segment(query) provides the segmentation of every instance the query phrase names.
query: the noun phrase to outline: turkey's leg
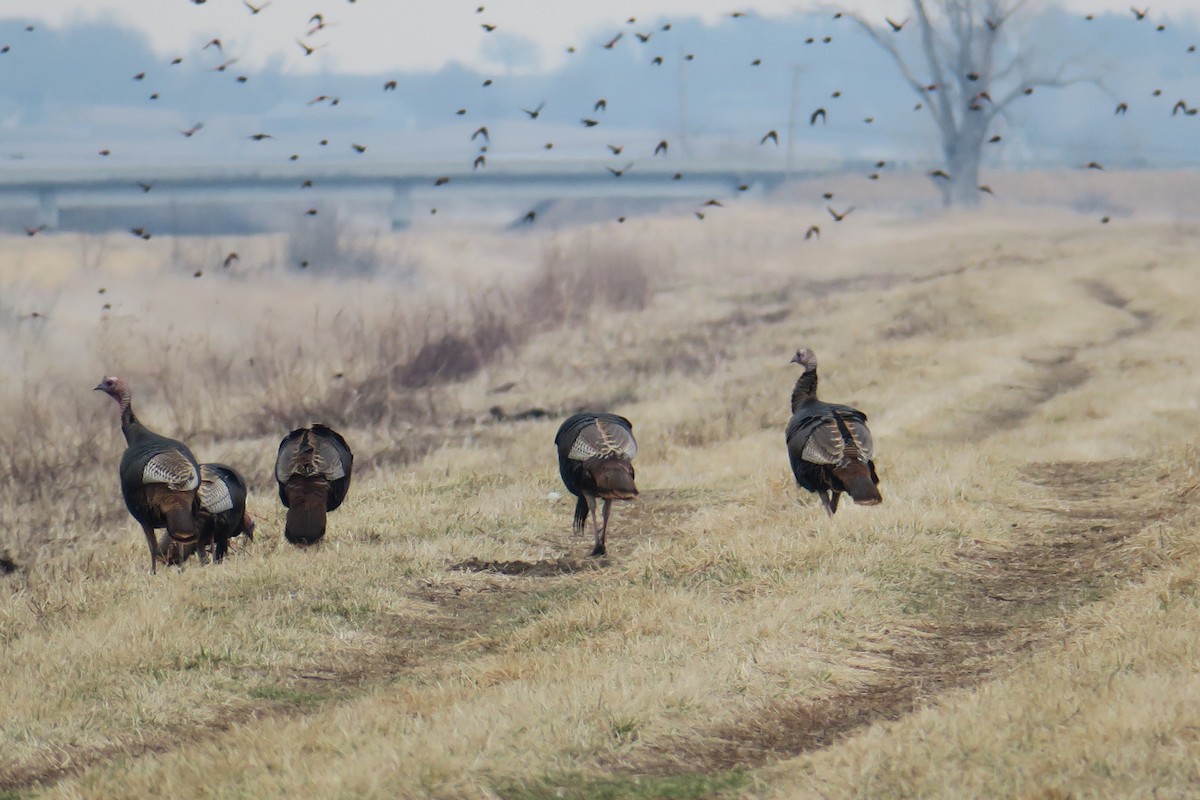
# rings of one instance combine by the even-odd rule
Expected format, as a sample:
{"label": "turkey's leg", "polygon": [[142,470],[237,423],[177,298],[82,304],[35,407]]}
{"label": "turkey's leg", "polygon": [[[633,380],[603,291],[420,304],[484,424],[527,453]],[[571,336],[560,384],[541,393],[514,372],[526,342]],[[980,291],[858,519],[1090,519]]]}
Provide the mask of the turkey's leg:
{"label": "turkey's leg", "polygon": [[592,554],[593,556],[606,555],[606,535],[612,503],[611,499],[605,499],[603,505],[603,522],[599,532],[596,544]]}
{"label": "turkey's leg", "polygon": [[159,556],[159,551],[153,528],[143,524],[143,529],[150,552],[151,560],[151,573],[156,575],[156,567]]}
{"label": "turkey's leg", "polygon": [[600,532],[600,522],[596,515],[596,500],[591,494],[587,495],[588,501],[588,509],[592,514],[592,532],[595,536],[595,545],[592,549],[592,555],[596,555],[596,551],[605,552],[601,545]]}
{"label": "turkey's leg", "polygon": [[836,502],[837,494],[834,492],[834,501],[831,503],[828,490],[822,489],[817,492],[825,509],[830,517],[834,515],[836,508]]}
{"label": "turkey's leg", "polygon": [[839,500],[840,500],[841,492],[837,491],[832,491],[831,494],[832,495],[831,510],[830,511],[831,515],[836,512]]}

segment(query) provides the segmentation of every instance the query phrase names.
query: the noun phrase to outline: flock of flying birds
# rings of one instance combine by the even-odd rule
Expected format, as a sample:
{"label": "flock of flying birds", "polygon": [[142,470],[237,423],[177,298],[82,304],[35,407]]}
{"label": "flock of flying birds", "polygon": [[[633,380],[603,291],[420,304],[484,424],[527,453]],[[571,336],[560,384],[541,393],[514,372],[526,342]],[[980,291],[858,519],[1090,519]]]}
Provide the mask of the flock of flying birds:
{"label": "flock of flying birds", "polygon": [[[313,13],[293,38],[304,57],[311,57],[328,47],[331,41],[314,39],[337,25],[323,13]],[[627,35],[644,45],[669,33],[673,25],[661,21],[647,29],[631,16],[619,31],[593,45],[611,52]],[[211,60],[210,71],[232,75],[235,82],[245,84],[252,77],[235,69],[240,58],[227,52],[220,36],[213,36],[200,49],[199,57]],[[472,170],[486,169],[492,136],[487,124],[479,124],[468,137],[476,151],[472,161]],[[601,127],[609,102],[602,96],[589,103],[577,119],[584,128]],[[852,204],[839,210],[833,206],[834,192],[824,191],[821,198],[832,223],[842,223],[856,208]],[[247,13],[271,25],[271,0],[256,3],[241,0]],[[545,100],[518,108],[535,125],[546,107]],[[487,19],[485,6],[481,5],[474,10],[479,27],[487,34],[496,31],[498,26]],[[720,199],[710,198],[692,212],[701,221],[712,209],[724,207]],[[340,106],[342,98],[321,93],[307,101],[307,105]],[[766,131],[757,141],[760,147],[780,146],[779,132],[774,129]],[[827,124],[829,111],[823,106],[809,113],[808,125]],[[654,146],[649,158],[668,157],[671,144],[665,137]],[[187,140],[202,134],[205,128],[203,120],[177,132]],[[1173,107],[1172,114],[1196,115],[1200,109],[1181,100]],[[884,18],[891,35],[900,35],[909,21]],[[247,140],[267,143],[276,138],[271,132],[257,131],[245,134]],[[621,166],[607,166],[608,172],[618,180],[636,164],[630,160]],[[130,234],[149,241],[154,235],[144,224],[130,228]],[[610,157],[629,156],[624,144],[606,144]],[[220,267],[228,271],[240,262],[237,252],[226,254]],[[940,168],[927,173],[931,180],[951,181],[951,176]],[[806,228],[805,239],[820,238],[821,228],[815,222]],[[348,148],[358,156],[367,152],[368,144],[352,141]],[[878,181],[887,162],[881,159],[867,178]],[[526,212],[519,222],[530,224],[536,223],[538,208]],[[1147,19],[1149,9],[1130,8],[1137,23]],[[399,82],[393,78],[382,85],[382,92],[398,92]],[[143,69],[130,77],[133,81],[149,82],[148,72]],[[830,43],[833,37],[809,37],[804,44]],[[655,55],[647,61],[651,68],[664,65],[664,56]],[[46,230],[45,225],[26,227],[26,233],[32,237]],[[433,180],[435,188],[448,184],[452,177],[446,174]],[[1121,116],[1129,110],[1128,102],[1119,102],[1114,113]],[[139,181],[135,183],[142,192],[153,191],[153,183]],[[1104,170],[1100,162],[1092,161],[1080,166],[1085,169]],[[182,64],[186,56],[178,55],[170,59],[168,68]],[[303,212],[306,217],[316,217],[321,210],[314,205]],[[748,16],[745,11],[730,11],[727,16],[735,20]],[[300,190],[313,188],[313,179],[303,179],[298,186]],[[96,151],[101,159],[113,153],[108,146]],[[452,113],[460,117],[468,116],[469,110],[463,106]],[[320,148],[330,147],[330,139],[322,138],[316,143]],[[160,99],[159,91],[148,92],[148,102]],[[289,153],[286,159],[299,162],[301,153]],[[979,191],[993,196],[992,188],[981,184]],[[1001,141],[1001,135],[993,135],[987,142],[992,145]],[[484,89],[495,84],[491,77],[481,82]],[[762,66],[761,57],[750,61],[749,67]],[[991,101],[983,91],[974,102]],[[696,59],[695,53],[681,55],[686,62]],[[676,171],[670,180],[683,180],[684,174]],[[993,31],[1002,23],[987,20],[988,25]],[[208,0],[188,0],[192,5],[205,5]],[[551,140],[542,145],[547,152],[555,147]],[[24,30],[34,34],[36,27],[30,23]],[[6,44],[0,47],[0,55],[12,49]],[[834,90],[829,99],[836,100],[842,93]],[[302,260],[296,266],[307,269],[309,261]],[[737,187],[739,193],[751,188],[744,184]],[[566,47],[568,54],[577,52],[576,46]],[[868,116],[862,122],[870,125],[875,118]],[[194,277],[203,277],[203,270],[195,270]],[[840,19],[844,13],[834,12],[834,19]],[[931,85],[925,90],[933,92],[939,87]],[[917,103],[913,110],[921,110],[923,103]],[[1094,14],[1087,14],[1085,20],[1094,20]],[[621,216],[616,221],[623,224],[627,217]],[[34,311],[29,317],[45,317]],[[1195,44],[1186,49],[1195,53]],[[1100,222],[1109,223],[1107,215]],[[357,0],[346,0],[352,6]],[[1157,31],[1166,27],[1159,23]]]}

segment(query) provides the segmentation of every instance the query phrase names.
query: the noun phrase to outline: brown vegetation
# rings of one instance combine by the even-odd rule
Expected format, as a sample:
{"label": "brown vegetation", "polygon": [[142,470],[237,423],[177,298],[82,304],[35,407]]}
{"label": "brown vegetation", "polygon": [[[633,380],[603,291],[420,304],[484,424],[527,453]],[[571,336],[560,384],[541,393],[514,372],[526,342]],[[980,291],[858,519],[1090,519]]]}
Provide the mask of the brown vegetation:
{"label": "brown vegetation", "polygon": [[[589,314],[646,307],[659,266],[630,248],[596,245],[585,235],[570,258],[552,247],[532,274],[510,281],[494,280],[456,288],[456,297],[444,298],[425,289],[416,301],[375,300],[364,309],[327,306],[318,299],[323,288],[300,278],[288,291],[274,292],[262,311],[231,297],[255,280],[274,287],[281,279],[272,269],[240,280],[236,289],[220,283],[215,291],[237,304],[237,317],[267,314],[268,323],[256,330],[235,322],[240,340],[233,348],[207,333],[153,347],[128,340],[146,336],[158,320],[120,320],[99,313],[97,377],[113,363],[137,362],[129,371],[154,405],[155,425],[188,442],[271,437],[313,419],[337,425],[403,430],[409,442],[388,458],[394,463],[407,463],[443,440],[445,428],[464,413],[447,389],[514,355],[529,338],[571,322],[584,324]],[[7,390],[8,412],[0,423],[0,508],[14,507],[13,527],[30,535],[11,535],[5,546],[23,563],[29,563],[50,539],[32,520],[61,521],[64,495],[81,501],[67,515],[93,527],[116,521],[120,515],[101,511],[111,483],[111,453],[97,432],[111,430],[108,415],[89,397],[71,392],[48,358],[54,346],[8,309],[9,345],[25,354],[23,373]],[[289,293],[314,309],[303,335],[270,316]]]}
{"label": "brown vegetation", "polygon": [[[805,244],[793,210],[756,207],[696,220],[662,219],[562,240],[543,253],[533,237],[407,236],[402,245],[418,266],[411,282],[246,275],[233,298],[221,282],[186,284],[215,325],[135,295],[154,265],[114,255],[94,272],[123,303],[105,323],[81,310],[96,290],[54,275],[16,287],[24,297],[60,297],[46,325],[3,324],[9,380],[0,390],[0,554],[20,568],[0,581],[0,792],[43,797],[274,795],[394,797],[781,797],[1188,796],[1196,782],[1194,632],[1200,626],[1195,389],[1199,229],[1176,223],[1107,226],[1066,214],[959,216],[921,224],[857,213],[855,236]],[[129,373],[144,421],[248,475],[255,542],[236,544],[225,563],[145,574],[140,537],[121,505],[114,471],[121,447],[111,407],[89,391],[102,373]],[[783,438],[794,371],[786,361],[803,344],[822,354],[822,390],[870,414],[885,504],[826,516],[789,476]],[[586,558],[591,539],[574,537],[551,442],[564,410],[613,405],[638,431],[638,499],[623,509],[604,560]],[[269,478],[280,434],[311,419],[336,425],[355,446],[355,485],[323,545],[301,552],[282,544],[283,515]],[[561,413],[497,424],[496,405]],[[182,345],[148,346],[153,329],[188,345],[191,367],[176,367]],[[587,267],[631,271],[613,294]],[[163,275],[153,297],[167,296],[182,280]],[[253,262],[255,242],[237,242],[244,264]]]}

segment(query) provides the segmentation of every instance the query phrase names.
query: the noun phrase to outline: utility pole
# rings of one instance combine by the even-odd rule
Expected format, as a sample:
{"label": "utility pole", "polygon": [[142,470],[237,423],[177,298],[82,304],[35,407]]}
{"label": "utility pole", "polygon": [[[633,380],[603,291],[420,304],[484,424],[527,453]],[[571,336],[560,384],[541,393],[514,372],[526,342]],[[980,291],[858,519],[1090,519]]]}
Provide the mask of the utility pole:
{"label": "utility pole", "polygon": [[794,143],[796,130],[799,101],[799,80],[801,69],[800,64],[792,64],[791,92],[787,136],[786,161],[786,174],[789,179],[793,177],[794,163]]}
{"label": "utility pole", "polygon": [[690,159],[691,153],[687,138],[686,105],[686,61],[681,51],[678,60],[678,128],[679,126],[678,137],[683,154]]}

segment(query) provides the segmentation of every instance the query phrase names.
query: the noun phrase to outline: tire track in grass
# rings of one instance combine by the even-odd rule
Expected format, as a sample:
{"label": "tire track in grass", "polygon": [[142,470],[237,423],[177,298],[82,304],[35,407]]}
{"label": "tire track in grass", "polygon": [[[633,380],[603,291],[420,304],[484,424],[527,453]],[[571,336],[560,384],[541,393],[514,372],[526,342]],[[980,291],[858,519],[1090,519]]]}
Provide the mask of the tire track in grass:
{"label": "tire track in grass", "polygon": [[1058,462],[1027,465],[1023,477],[1031,493],[1043,493],[1042,503],[1022,510],[1026,531],[1020,544],[999,546],[976,541],[963,549],[936,579],[940,590],[949,592],[949,601],[930,619],[872,649],[873,657],[886,656],[887,666],[875,670],[878,678],[859,688],[816,699],[808,698],[761,707],[737,720],[672,740],[611,768],[616,772],[649,775],[715,773],[748,769],[829,746],[874,723],[898,720],[930,703],[947,690],[978,685],[1061,634],[1063,616],[1073,608],[1099,600],[1158,564],[1156,551],[1132,540],[1149,525],[1171,520],[1187,510],[1190,489],[1173,479],[1169,465],[1131,460],[1095,462]]}
{"label": "tire track in grass", "polygon": [[352,697],[379,682],[389,680],[446,653],[472,635],[470,620],[482,620],[490,624],[502,624],[522,598],[488,591],[486,587],[469,593],[456,593],[449,589],[436,590],[426,587],[414,593],[414,598],[430,604],[432,613],[424,619],[396,618],[376,626],[372,632],[388,644],[381,651],[365,655],[351,669],[336,661],[300,672],[276,674],[277,681],[252,690],[232,705],[219,706],[211,719],[199,724],[168,725],[151,732],[142,731],[122,736],[103,746],[67,747],[53,744],[42,763],[12,767],[0,766],[0,792],[18,792],[50,785],[82,773],[97,764],[120,759],[133,759],[168,753],[217,739],[236,727],[260,720],[310,715],[327,704]]}
{"label": "tire track in grass", "polygon": [[[498,632],[523,626],[546,593],[559,591],[577,581],[595,581],[611,561],[568,556],[536,562],[486,562],[474,559],[447,568],[482,573],[469,585],[418,584],[409,595],[429,608],[429,613],[421,617],[398,615],[382,619],[368,630],[386,644],[374,652],[357,654],[352,667],[334,658],[324,665],[275,675],[276,681],[250,691],[235,703],[218,707],[213,717],[202,723],[163,726],[151,732],[130,733],[102,746],[53,746],[40,763],[16,766],[0,765],[0,798],[46,787],[79,775],[97,765],[116,760],[131,760],[176,752],[216,740],[237,727],[272,719],[301,718],[318,713],[331,703],[345,701],[422,668],[443,662],[462,664],[462,644],[476,638],[480,630]],[[649,490],[640,497],[629,515],[642,536],[679,524],[680,520],[704,506],[706,494]],[[566,554],[583,551],[579,538],[562,531],[551,538]]]}
{"label": "tire track in grass", "polygon": [[[1166,466],[1131,460],[1100,462],[1062,462],[1027,465],[1022,477],[1031,490],[1045,491],[1043,506],[1021,509],[1028,529],[1020,544],[1000,546],[976,542],[963,549],[941,574],[930,577],[952,600],[926,623],[872,651],[890,662],[867,685],[830,696],[771,705],[732,722],[677,739],[626,764],[612,766],[613,770],[654,775],[751,768],[828,746],[875,722],[895,720],[913,712],[946,690],[981,684],[997,668],[1041,645],[1065,610],[1102,598],[1121,582],[1133,579],[1155,564],[1152,552],[1128,544],[1149,522],[1173,518],[1184,510],[1183,493]],[[1104,346],[1152,330],[1158,319],[1152,312],[1134,310],[1117,290],[1097,279],[1077,281],[1095,301],[1130,314],[1133,323],[1100,340],[1027,358],[1028,380],[1002,395],[1002,402],[955,424],[971,442],[1017,426],[1049,400],[1088,381],[1090,372],[1074,362],[1078,352]]]}

